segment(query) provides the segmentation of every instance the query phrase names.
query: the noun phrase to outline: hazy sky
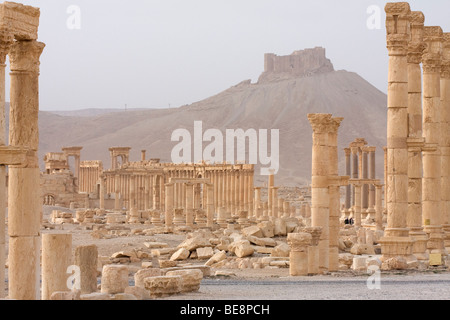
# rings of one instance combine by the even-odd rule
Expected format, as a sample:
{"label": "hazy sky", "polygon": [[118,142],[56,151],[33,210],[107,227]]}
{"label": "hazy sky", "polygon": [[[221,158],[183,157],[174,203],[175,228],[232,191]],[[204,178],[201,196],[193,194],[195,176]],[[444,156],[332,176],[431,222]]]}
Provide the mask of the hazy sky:
{"label": "hazy sky", "polygon": [[[196,102],[216,94],[244,80],[251,79],[256,82],[264,67],[264,53],[287,55],[297,50],[321,46],[327,48],[327,56],[333,63],[336,69],[356,72],[385,93],[387,85],[387,52],[385,39],[384,6],[387,1],[369,0],[322,0],[314,1],[292,0],[109,0],[24,0],[19,2],[42,8],[39,40],[47,44],[41,59],[40,96],[41,110],[70,110],[88,108],[124,108],[126,103],[129,108],[154,108],[175,107]],[[412,9],[423,11],[426,17],[426,25],[439,25],[446,31],[450,31],[450,2],[446,0],[416,0],[410,2]],[[381,9],[380,29],[368,29],[367,22],[375,11],[368,12],[368,8],[374,5]],[[79,17],[75,11],[67,12],[72,5],[80,9]],[[69,20],[71,26],[80,27],[72,29],[67,26]]]}

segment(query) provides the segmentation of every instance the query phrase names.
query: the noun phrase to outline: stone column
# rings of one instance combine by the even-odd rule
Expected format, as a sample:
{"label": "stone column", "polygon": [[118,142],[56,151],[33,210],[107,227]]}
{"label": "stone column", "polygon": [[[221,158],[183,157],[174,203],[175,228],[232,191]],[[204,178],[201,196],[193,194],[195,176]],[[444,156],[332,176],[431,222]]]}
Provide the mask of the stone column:
{"label": "stone column", "polygon": [[387,190],[387,201],[388,223],[384,236],[380,241],[382,249],[382,260],[397,256],[411,256],[413,242],[409,236],[406,220],[408,209],[408,150],[407,146],[408,128],[408,81],[407,58],[408,41],[410,37],[410,8],[408,3],[387,3],[385,8],[387,16],[386,26],[387,30],[387,45],[389,53],[389,67],[387,139],[388,143],[387,150],[388,163]]}
{"label": "stone column", "polygon": [[383,185],[375,185],[376,189],[376,196],[375,207],[376,217],[375,215],[376,229],[378,231],[382,231],[383,229],[383,208],[382,203]]}
{"label": "stone column", "polygon": [[[368,154],[368,179],[373,180],[375,180],[376,176],[376,147],[365,147],[365,149]],[[374,184],[370,184],[369,186],[368,184],[368,205],[367,214],[368,222],[373,223],[375,219],[375,188]]]}
{"label": "stone column", "polygon": [[356,228],[360,228],[362,224],[361,209],[362,197],[362,186],[359,182],[355,182],[354,184],[355,192],[355,196],[354,215],[354,224]]}
{"label": "stone column", "polygon": [[72,234],[42,234],[42,300],[50,300],[51,295],[55,292],[60,291],[71,291],[72,288],[68,288],[67,281],[69,276],[68,272],[68,267],[72,265]]}
{"label": "stone column", "polygon": [[441,127],[441,139],[442,167],[441,171],[442,177],[441,186],[442,184],[442,202],[444,218],[445,243],[445,247],[450,247],[450,33],[444,33],[443,54],[443,59],[441,67],[441,120],[442,118]]}
{"label": "stone column", "polygon": [[174,188],[175,184],[173,183],[167,183],[165,186],[165,224],[166,228],[170,228],[173,226],[174,212]]}
{"label": "stone column", "polygon": [[98,256],[98,249],[96,245],[90,245],[86,246],[80,246],[76,248],[75,253],[75,265],[80,268],[80,272],[81,281],[80,286],[81,294],[89,294],[97,291],[97,278]]}
{"label": "stone column", "polygon": [[289,233],[287,239],[288,243],[291,249],[290,254],[290,276],[308,276],[308,249],[311,244],[312,240],[311,234],[307,233]]}
{"label": "stone column", "polygon": [[278,201],[278,191],[279,187],[272,187],[272,193],[271,191],[272,197],[272,214],[274,218],[279,218]]}
{"label": "stone column", "polygon": [[207,200],[207,227],[209,228],[213,228],[214,224],[214,216],[215,212],[214,207],[214,185],[210,184],[206,184]]}
{"label": "stone column", "polygon": [[425,254],[427,242],[427,235],[423,232],[422,209],[422,173],[423,169],[422,158],[422,149],[424,146],[424,141],[422,131],[422,71],[421,66],[423,50],[425,46],[423,42],[423,30],[425,18],[421,12],[411,12],[411,40],[409,44],[408,51],[408,118],[409,124],[408,141],[408,177],[409,181],[408,196],[408,206],[407,225],[410,230],[410,236],[414,241],[413,248],[413,252],[416,257],[420,259],[428,259]]}
{"label": "stone column", "polygon": [[115,211],[119,211],[121,210],[120,201],[120,175],[116,175],[115,178],[115,200],[114,209]]}
{"label": "stone column", "polygon": [[[6,57],[9,50],[14,40],[13,35],[5,30],[0,30],[0,147],[6,146],[6,134],[5,99],[5,79]],[[5,271],[6,249],[6,243],[5,222],[7,197],[6,182],[6,165],[0,165],[0,299],[4,298],[5,292]]]}
{"label": "stone column", "polygon": [[[359,170],[358,149],[360,148],[356,147],[351,147],[352,161],[352,171],[351,178],[354,179],[359,179]],[[352,204],[353,206],[356,204],[355,201],[355,186],[353,185],[351,185],[352,193]]]}
{"label": "stone column", "polygon": [[423,149],[423,192],[422,197],[423,213],[423,217],[425,221],[425,230],[429,235],[428,248],[431,253],[444,254],[445,252],[443,233],[443,219],[441,203],[441,183],[442,179],[441,174],[441,151],[440,147],[441,139],[441,119],[440,96],[440,85],[443,33],[441,27],[424,27],[424,41],[427,45],[422,58],[423,64],[423,131],[426,145]]}
{"label": "stone column", "polygon": [[[344,149],[345,153],[346,171],[346,176],[351,176],[351,150],[350,148],[346,148]],[[351,205],[351,187],[350,183],[347,187],[346,185],[345,200],[345,208],[347,212],[350,209]]]}
{"label": "stone column", "polygon": [[272,206],[273,208],[272,201],[272,197],[273,199],[272,193],[272,189],[274,186],[274,174],[270,174],[268,177],[267,193],[268,199],[268,216],[271,217],[273,216],[272,211]]}
{"label": "stone column", "polygon": [[249,187],[248,189],[249,183],[249,176],[247,171],[243,171],[244,183],[244,211],[249,211]]}
{"label": "stone column", "polygon": [[323,229],[319,244],[319,272],[322,273],[329,271],[329,217],[330,219],[329,206],[330,201],[329,192],[329,133],[332,114],[308,114],[308,120],[310,121],[313,131],[312,167],[312,183],[311,187],[312,215],[311,227],[322,227]]}
{"label": "stone column", "polygon": [[330,180],[329,183],[329,271],[334,272],[339,270],[339,251],[340,211],[340,181],[338,165],[338,130],[344,118],[332,118],[329,127],[328,146],[329,144],[329,172],[328,176]]}
{"label": "stone column", "polygon": [[[365,146],[361,148],[362,154],[362,179],[368,179],[369,175],[368,160],[368,150]],[[365,218],[367,214],[369,195],[369,185],[367,184],[363,184],[362,187],[362,211],[364,214],[364,218]]]}
{"label": "stone column", "polygon": [[258,221],[260,219],[262,215],[261,212],[262,212],[261,207],[261,187],[256,187],[254,188],[255,192],[254,208],[255,214],[254,214]]}
{"label": "stone column", "polygon": [[301,229],[301,232],[308,233],[311,235],[311,245],[308,249],[308,275],[314,275],[319,274],[319,245],[322,231],[322,227],[309,227]]}
{"label": "stone column", "polygon": [[185,183],[186,189],[186,206],[185,210],[186,216],[186,225],[190,227],[193,227],[194,221],[194,184],[190,183]]}
{"label": "stone column", "polygon": [[10,50],[11,76],[9,146],[28,148],[27,163],[21,166],[9,166],[8,211],[9,223],[8,227],[10,239],[9,244],[9,298],[19,300],[30,300],[39,299],[39,272],[40,226],[40,215],[42,208],[42,203],[40,197],[40,173],[38,157],[39,137],[38,115],[39,111],[39,59],[45,46],[44,44],[36,41],[15,41]]}
{"label": "stone column", "polygon": [[106,178],[104,176],[100,176],[99,181],[100,179],[99,197],[99,209],[101,210],[105,210],[105,193],[106,195],[105,188],[105,182]]}

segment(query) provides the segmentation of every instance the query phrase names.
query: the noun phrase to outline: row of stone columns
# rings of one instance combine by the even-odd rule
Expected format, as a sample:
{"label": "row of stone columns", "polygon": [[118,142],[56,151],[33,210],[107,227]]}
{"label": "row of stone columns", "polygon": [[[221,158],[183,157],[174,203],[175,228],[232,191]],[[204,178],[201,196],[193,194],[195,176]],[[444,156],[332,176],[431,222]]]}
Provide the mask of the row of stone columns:
{"label": "row of stone columns", "polygon": [[[450,43],[448,34],[444,34],[441,28],[424,26],[425,18],[421,12],[412,12],[408,3],[387,3],[386,8],[387,41],[389,56],[388,123],[387,170],[387,201],[388,225],[382,242],[383,259],[398,255],[409,257],[414,253],[416,257],[427,259],[425,254],[430,253],[442,256],[446,255],[444,226],[448,225],[450,212],[448,208],[449,192],[449,153],[450,141],[448,137],[449,127],[449,113]],[[421,80],[420,62],[423,67],[423,80]]]}

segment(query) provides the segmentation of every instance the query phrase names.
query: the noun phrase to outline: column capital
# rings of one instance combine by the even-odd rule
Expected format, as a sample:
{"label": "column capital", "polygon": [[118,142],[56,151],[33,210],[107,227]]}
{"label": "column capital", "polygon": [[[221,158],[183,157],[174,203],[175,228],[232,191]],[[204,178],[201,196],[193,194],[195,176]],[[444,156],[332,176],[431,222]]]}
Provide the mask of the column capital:
{"label": "column capital", "polygon": [[332,114],[308,114],[308,119],[311,125],[314,132],[315,133],[328,133],[330,130],[330,126],[332,118]]}
{"label": "column capital", "polygon": [[376,152],[376,147],[374,146],[366,146],[361,148],[363,152],[368,153],[372,153]]}
{"label": "column capital", "polygon": [[0,65],[5,65],[6,61],[6,57],[11,47],[14,42],[14,36],[12,32],[6,28],[1,28],[0,31]]}
{"label": "column capital", "polygon": [[312,237],[310,233],[289,233],[287,237],[287,241],[291,249],[291,251],[295,252],[302,251],[306,248],[304,247],[310,246],[312,242]]}
{"label": "column capital", "polygon": [[332,134],[337,134],[338,131],[341,124],[344,119],[343,117],[334,117],[336,118],[331,118],[329,126],[329,131]]}
{"label": "column capital", "polygon": [[347,156],[351,155],[351,149],[349,148],[344,148],[345,155]]}
{"label": "column capital", "polygon": [[449,79],[450,77],[450,33],[444,33],[443,36],[443,47],[442,58],[441,73],[441,77],[444,78]]}
{"label": "column capital", "polygon": [[39,73],[40,61],[40,57],[45,47],[45,43],[34,41],[17,41],[12,44],[9,54],[10,55],[11,71],[14,72],[28,72]]}
{"label": "column capital", "polygon": [[424,42],[426,46],[422,56],[423,68],[424,73],[433,73],[441,71],[442,57],[442,46],[444,39],[444,35],[441,27],[437,26],[425,26],[424,29]]}
{"label": "column capital", "polygon": [[387,3],[385,7],[386,17],[387,43],[387,47],[389,51],[389,55],[392,56],[398,55],[403,56],[407,55],[408,43],[410,39],[410,28],[411,12],[410,5],[406,2],[397,2],[393,3]]}

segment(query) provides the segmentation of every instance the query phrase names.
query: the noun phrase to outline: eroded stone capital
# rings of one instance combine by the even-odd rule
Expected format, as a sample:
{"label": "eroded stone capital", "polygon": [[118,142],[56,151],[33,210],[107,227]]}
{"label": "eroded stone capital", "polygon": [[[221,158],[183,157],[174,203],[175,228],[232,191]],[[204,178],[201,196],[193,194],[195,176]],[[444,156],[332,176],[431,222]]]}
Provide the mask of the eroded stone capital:
{"label": "eroded stone capital", "polygon": [[11,47],[9,52],[11,67],[11,72],[28,72],[39,73],[40,61],[40,57],[45,47],[45,43],[34,41],[15,41]]}
{"label": "eroded stone capital", "polygon": [[311,125],[314,132],[315,133],[326,133],[330,132],[330,127],[332,118],[332,114],[308,114],[308,119]]}
{"label": "eroded stone capital", "polygon": [[299,251],[303,251],[306,247],[311,245],[312,241],[312,237],[310,233],[290,233],[289,235],[288,233],[287,241],[290,247],[293,252]]}
{"label": "eroded stone capital", "polygon": [[9,29],[5,28],[1,28],[0,31],[0,64],[4,66],[6,62],[6,57],[14,41],[14,36]]}
{"label": "eroded stone capital", "polygon": [[386,17],[387,43],[387,47],[391,56],[398,55],[407,55],[408,43],[411,38],[411,10],[409,4],[406,2],[397,2],[395,3],[387,3],[385,7]]}

